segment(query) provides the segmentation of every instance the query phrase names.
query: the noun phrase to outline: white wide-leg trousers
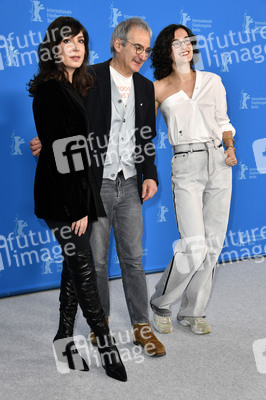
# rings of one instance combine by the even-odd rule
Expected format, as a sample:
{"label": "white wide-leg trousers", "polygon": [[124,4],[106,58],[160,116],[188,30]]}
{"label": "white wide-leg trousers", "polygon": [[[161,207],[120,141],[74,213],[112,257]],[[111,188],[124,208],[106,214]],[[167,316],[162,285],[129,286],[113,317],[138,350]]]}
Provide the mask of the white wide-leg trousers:
{"label": "white wide-leg trousers", "polygon": [[151,305],[154,311],[163,316],[171,315],[171,304],[182,296],[181,305],[178,316],[192,316],[196,317],[205,316],[205,310],[210,296],[215,266],[222,248],[227,228],[231,196],[232,176],[231,168],[225,164],[225,156],[223,147],[217,147],[211,142],[208,146],[206,151],[184,153],[174,155],[172,159],[172,183],[173,197],[178,228],[180,235],[180,239],[176,244],[173,257],[156,286],[156,290],[151,299]]}

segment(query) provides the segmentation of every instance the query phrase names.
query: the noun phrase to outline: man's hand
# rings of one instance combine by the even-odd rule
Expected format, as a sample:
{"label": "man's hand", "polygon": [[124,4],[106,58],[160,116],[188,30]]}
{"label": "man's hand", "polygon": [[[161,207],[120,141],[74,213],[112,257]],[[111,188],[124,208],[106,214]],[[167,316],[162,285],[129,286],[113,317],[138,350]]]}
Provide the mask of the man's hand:
{"label": "man's hand", "polygon": [[36,137],[29,142],[30,148],[32,152],[33,156],[34,156],[38,157],[40,153],[42,146],[41,142],[38,137],[37,135]]}
{"label": "man's hand", "polygon": [[226,151],[225,152],[225,153],[227,156],[226,160],[225,158],[225,162],[228,166],[232,166],[231,167],[237,164],[237,160],[235,154],[234,148],[232,147],[228,147]]}
{"label": "man's hand", "polygon": [[157,191],[157,186],[156,182],[152,179],[145,179],[142,186],[142,197],[143,201],[145,201],[152,198]]}

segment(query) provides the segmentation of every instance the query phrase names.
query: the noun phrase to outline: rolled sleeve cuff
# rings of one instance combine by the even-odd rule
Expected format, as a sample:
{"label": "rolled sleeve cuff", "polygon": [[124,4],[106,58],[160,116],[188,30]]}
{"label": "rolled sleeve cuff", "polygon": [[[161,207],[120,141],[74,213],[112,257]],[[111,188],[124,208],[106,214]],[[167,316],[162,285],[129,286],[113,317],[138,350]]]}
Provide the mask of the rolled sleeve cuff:
{"label": "rolled sleeve cuff", "polygon": [[236,131],[232,124],[228,123],[226,124],[225,124],[221,126],[220,127],[222,131],[222,133],[227,131],[231,131],[233,136],[235,135]]}

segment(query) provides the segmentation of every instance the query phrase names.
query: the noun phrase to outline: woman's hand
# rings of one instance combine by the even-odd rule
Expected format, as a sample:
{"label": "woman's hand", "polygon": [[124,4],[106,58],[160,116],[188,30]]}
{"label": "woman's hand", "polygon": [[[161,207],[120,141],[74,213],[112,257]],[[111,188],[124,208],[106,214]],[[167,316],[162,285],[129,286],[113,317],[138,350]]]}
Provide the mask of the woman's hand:
{"label": "woman's hand", "polygon": [[234,148],[232,147],[228,147],[225,152],[225,153],[227,156],[226,160],[225,158],[225,162],[228,166],[232,166],[231,167],[237,164],[237,160],[235,154]]}
{"label": "woman's hand", "polygon": [[76,234],[79,236],[80,236],[85,233],[87,228],[88,222],[88,216],[85,217],[77,221],[72,223],[71,228],[74,232]]}

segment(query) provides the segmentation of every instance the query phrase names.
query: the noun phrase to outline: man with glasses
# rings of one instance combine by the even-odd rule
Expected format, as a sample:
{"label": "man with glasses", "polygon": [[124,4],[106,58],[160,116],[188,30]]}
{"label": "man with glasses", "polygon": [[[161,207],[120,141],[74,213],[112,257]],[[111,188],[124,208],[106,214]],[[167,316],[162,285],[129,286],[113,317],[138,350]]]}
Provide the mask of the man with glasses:
{"label": "man with glasses", "polygon": [[[103,63],[91,66],[90,71],[94,79],[94,85],[85,101],[90,123],[90,133],[88,139],[97,182],[101,188],[101,195],[108,218],[101,218],[92,224],[91,243],[96,272],[99,297],[107,320],[110,312],[110,305],[107,262],[111,227],[113,227],[127,305],[133,329],[134,343],[142,346],[150,356],[162,356],[166,354],[163,344],[158,341],[149,325],[147,287],[145,274],[142,265],[142,235],[143,227],[141,203],[152,198],[156,192],[158,180],[154,162],[155,154],[152,139],[156,136],[154,90],[152,82],[137,73],[151,52],[150,44],[151,30],[141,18],[132,18],[122,22],[114,29],[111,39],[111,50],[113,58]],[[95,336],[92,332],[90,337],[93,344],[97,344]]]}

